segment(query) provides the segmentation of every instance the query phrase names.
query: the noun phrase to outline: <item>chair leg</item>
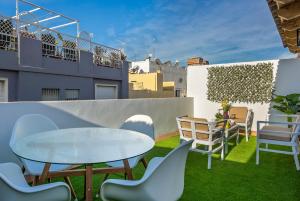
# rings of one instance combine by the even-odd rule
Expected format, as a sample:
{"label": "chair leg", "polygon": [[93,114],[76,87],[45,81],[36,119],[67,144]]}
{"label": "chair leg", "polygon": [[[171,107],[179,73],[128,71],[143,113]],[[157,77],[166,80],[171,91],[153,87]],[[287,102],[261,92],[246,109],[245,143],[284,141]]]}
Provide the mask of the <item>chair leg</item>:
{"label": "chair leg", "polygon": [[256,165],[259,165],[259,149],[260,145],[257,141],[256,150]]}
{"label": "chair leg", "polygon": [[226,144],[222,146],[225,146],[225,154],[229,153],[228,152],[228,141],[229,140],[225,139],[225,143],[223,144]]}
{"label": "chair leg", "polygon": [[109,176],[109,173],[106,173],[104,177],[103,181],[104,183],[105,179],[106,181]]}
{"label": "chair leg", "polygon": [[[108,176],[109,178],[109,173],[106,173],[102,182],[102,183],[107,180]],[[96,195],[96,198],[99,198],[101,193],[100,190],[101,192],[100,188]]]}
{"label": "chair leg", "polygon": [[[225,153],[224,146],[224,140],[222,140],[221,145],[222,146],[221,153],[221,160],[224,160],[224,154],[225,156],[224,151]],[[227,142],[226,144],[225,142],[225,148],[226,146]]]}
{"label": "chair leg", "polygon": [[76,201],[77,199],[77,197],[74,189],[69,177],[64,177],[65,182],[67,183],[70,188],[72,196]]}
{"label": "chair leg", "polygon": [[224,151],[224,147],[222,147],[221,152],[221,160],[224,160],[224,154],[225,156]]}
{"label": "chair leg", "polygon": [[248,132],[248,128],[246,124],[245,128],[246,142],[248,142],[249,138]]}
{"label": "chair leg", "polygon": [[297,149],[296,146],[294,146],[292,147],[293,151],[294,159],[297,171],[299,171],[300,170],[300,166],[299,162]]}
{"label": "chair leg", "polygon": [[211,169],[211,157],[212,157],[210,152],[208,155],[208,169]]}
{"label": "chair leg", "polygon": [[39,176],[33,176],[32,186],[36,186],[38,184]]}
{"label": "chair leg", "polygon": [[239,127],[237,133],[238,131],[237,135],[236,140],[236,145],[240,144],[239,143]]}
{"label": "chair leg", "polygon": [[208,152],[209,150],[208,155],[208,169],[211,169],[212,153],[212,145],[209,145],[208,148]]}
{"label": "chair leg", "polygon": [[142,158],[141,161],[142,163],[145,168],[146,169],[148,165],[146,160],[144,159],[146,158]]}

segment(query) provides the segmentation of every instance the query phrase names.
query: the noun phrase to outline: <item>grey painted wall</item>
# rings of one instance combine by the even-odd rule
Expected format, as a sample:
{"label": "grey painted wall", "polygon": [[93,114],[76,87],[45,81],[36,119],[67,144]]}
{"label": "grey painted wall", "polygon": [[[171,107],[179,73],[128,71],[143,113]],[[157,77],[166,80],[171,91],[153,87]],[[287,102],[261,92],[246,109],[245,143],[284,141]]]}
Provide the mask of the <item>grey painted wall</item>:
{"label": "grey painted wall", "polygon": [[157,137],[173,131],[177,130],[176,120],[176,116],[187,115],[193,116],[193,98],[160,98],[156,99],[134,99],[112,100],[99,100],[77,101],[63,101],[41,102],[26,102],[4,103],[0,103],[0,145],[1,149],[0,156],[0,162],[14,161],[17,162],[16,158],[10,149],[8,145],[12,130],[15,123],[18,118],[25,114],[29,114],[36,113],[46,115],[56,123],[59,128],[86,127],[105,126],[103,127],[117,128],[129,117],[136,114],[145,114],[150,116],[154,120],[155,136]]}
{"label": "grey painted wall", "polygon": [[47,57],[42,57],[42,45],[41,41],[20,37],[20,66],[18,63],[18,56],[17,52],[0,50],[0,74],[4,77],[8,78],[9,90],[9,101],[14,101],[41,100],[41,88],[59,88],[62,93],[64,89],[80,89],[80,99],[94,99],[94,83],[111,83],[119,85],[119,98],[128,98],[128,62],[124,62],[122,68],[113,68],[102,66],[96,66],[93,62],[93,56],[91,52],[80,51],[79,56],[79,60],[75,62]]}
{"label": "grey painted wall", "polygon": [[15,89],[17,89],[18,79],[18,72],[14,71],[0,70],[0,78],[7,78],[9,83],[8,86],[8,101],[13,101],[17,100],[17,92],[19,91]]}

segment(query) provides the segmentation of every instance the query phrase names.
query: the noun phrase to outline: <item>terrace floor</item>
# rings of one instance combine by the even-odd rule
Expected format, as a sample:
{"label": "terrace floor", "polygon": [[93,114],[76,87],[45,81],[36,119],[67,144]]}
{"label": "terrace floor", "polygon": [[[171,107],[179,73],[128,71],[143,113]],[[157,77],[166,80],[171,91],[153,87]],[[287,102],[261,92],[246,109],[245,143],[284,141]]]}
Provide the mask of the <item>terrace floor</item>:
{"label": "terrace floor", "polygon": [[[213,201],[233,201],[237,200],[250,201],[263,201],[267,200],[286,201],[299,201],[300,197],[300,172],[296,171],[292,156],[261,152],[261,164],[258,166],[255,165],[255,150],[256,140],[254,136],[247,144],[243,138],[238,146],[229,146],[230,149],[224,161],[220,160],[219,155],[214,156],[211,170],[207,170],[207,155],[203,155],[199,153],[192,152],[189,154],[186,171],[184,193],[180,201],[194,201],[198,200]],[[154,149],[146,157],[148,160],[156,156],[165,156],[168,152],[179,144],[179,137],[175,136],[157,143]],[[83,178],[77,177],[72,179],[72,182],[78,195],[79,200],[82,200],[84,186]],[[104,176],[95,176],[94,183],[94,195],[96,200],[96,192],[99,188],[101,182]],[[144,169],[141,164],[134,170],[134,178],[139,178],[143,175]],[[108,178],[123,178],[123,175],[112,175]]]}

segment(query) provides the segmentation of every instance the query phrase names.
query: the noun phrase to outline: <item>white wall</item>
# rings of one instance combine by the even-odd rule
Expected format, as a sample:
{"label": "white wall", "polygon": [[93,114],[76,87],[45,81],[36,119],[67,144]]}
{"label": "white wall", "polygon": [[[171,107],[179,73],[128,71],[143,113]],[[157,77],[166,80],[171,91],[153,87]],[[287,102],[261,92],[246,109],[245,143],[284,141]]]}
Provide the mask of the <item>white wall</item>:
{"label": "white wall", "polygon": [[182,115],[193,115],[193,98],[162,98],[160,99],[129,99],[107,100],[70,101],[35,102],[0,103],[0,145],[1,149],[0,156],[0,162],[15,161],[15,157],[9,148],[8,144],[14,124],[19,117],[25,114],[34,113],[44,114],[54,121],[58,126],[59,128],[82,127],[101,126],[115,128],[119,127],[127,118],[135,114],[145,114],[151,116],[154,122],[156,137],[176,130],[177,128],[175,117]]}
{"label": "white wall", "polygon": [[[276,94],[285,95],[292,93],[300,93],[300,59],[285,59],[283,60],[277,60],[259,61],[239,63],[224,64],[199,66],[188,66],[187,79],[187,97],[194,97],[194,115],[197,117],[204,117],[209,119],[213,119],[215,114],[218,110],[220,108],[220,104],[207,100],[207,77],[208,73],[207,69],[211,67],[218,66],[229,66],[235,64],[237,65],[242,64],[255,64],[261,62],[272,62],[274,65],[274,78]],[[277,113],[270,108],[270,103],[261,104],[259,103],[254,104],[240,103],[234,103],[234,105],[241,106],[246,106],[250,108],[254,111],[254,117],[253,130],[256,130],[256,120],[266,120],[268,113]]]}
{"label": "white wall", "polygon": [[146,72],[150,72],[150,61],[148,58],[143,61],[133,61],[131,64],[132,68],[133,67],[139,66],[139,69],[146,73]]}

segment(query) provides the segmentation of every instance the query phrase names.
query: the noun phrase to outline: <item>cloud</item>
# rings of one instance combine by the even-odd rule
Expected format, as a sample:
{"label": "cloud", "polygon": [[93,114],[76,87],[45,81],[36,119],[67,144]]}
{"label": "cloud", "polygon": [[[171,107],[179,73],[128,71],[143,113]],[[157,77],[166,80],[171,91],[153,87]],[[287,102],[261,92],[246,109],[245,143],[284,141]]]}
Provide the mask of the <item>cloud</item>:
{"label": "cloud", "polygon": [[[135,23],[131,23],[127,30],[117,35],[120,40],[126,42],[126,51],[130,59],[133,56],[138,59],[142,59],[149,53],[155,51],[156,56],[167,60],[171,59],[173,60],[178,59],[182,61],[186,60],[189,56],[201,56],[208,59],[212,62],[221,62],[225,60],[229,60],[244,59],[244,60],[255,59],[255,52],[276,49],[282,46],[279,36],[268,8],[266,2],[258,0],[248,1],[231,0],[233,1],[219,0],[206,1],[204,0],[181,0],[171,1],[165,0],[157,2],[147,19]],[[270,59],[268,54],[266,51],[266,59]],[[281,52],[280,53],[276,56],[280,56]]]}

